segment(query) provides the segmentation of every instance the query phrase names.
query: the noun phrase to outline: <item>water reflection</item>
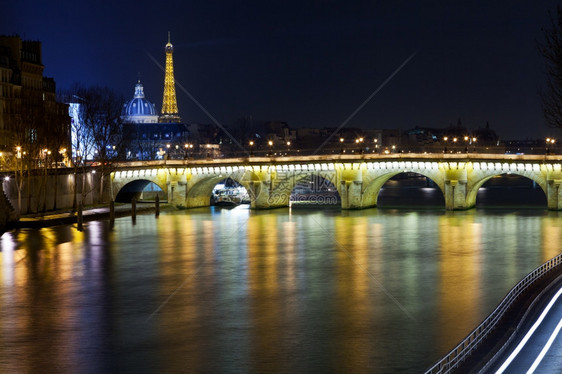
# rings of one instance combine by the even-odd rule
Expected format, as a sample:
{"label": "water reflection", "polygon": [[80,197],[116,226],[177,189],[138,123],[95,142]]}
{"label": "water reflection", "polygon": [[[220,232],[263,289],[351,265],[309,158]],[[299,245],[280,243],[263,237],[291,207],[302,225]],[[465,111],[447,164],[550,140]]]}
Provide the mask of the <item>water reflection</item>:
{"label": "water reflection", "polygon": [[459,336],[467,335],[480,321],[482,314],[480,302],[483,287],[481,283],[482,251],[482,224],[475,222],[472,215],[457,216],[449,214],[439,218],[439,265],[439,305],[438,309],[440,334],[440,350],[445,350],[455,345],[458,341]]}
{"label": "water reflection", "polygon": [[230,210],[214,208],[162,213],[159,218],[139,215],[134,226],[129,218],[116,219],[113,231],[106,222],[88,222],[83,233],[70,226],[5,233],[1,238],[0,319],[0,372],[54,371],[63,372],[343,372],[422,372],[478,324],[523,275],[561,251],[562,224],[557,213],[527,210],[524,214],[503,210],[499,212],[475,211],[447,213],[441,210],[412,211],[388,209],[344,212],[286,209],[258,212],[242,207]]}

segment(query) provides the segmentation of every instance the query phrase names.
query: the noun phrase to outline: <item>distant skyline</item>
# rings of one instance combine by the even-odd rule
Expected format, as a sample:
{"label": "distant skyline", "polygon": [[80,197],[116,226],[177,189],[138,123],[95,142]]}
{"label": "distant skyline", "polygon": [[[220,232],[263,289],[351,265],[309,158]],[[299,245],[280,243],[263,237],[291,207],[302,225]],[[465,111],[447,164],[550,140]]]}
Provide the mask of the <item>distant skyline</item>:
{"label": "distant skyline", "polygon": [[[408,129],[417,126],[440,128],[456,124],[460,117],[464,126],[473,129],[489,124],[503,140],[561,136],[560,131],[545,126],[538,93],[545,81],[543,61],[535,44],[543,38],[541,28],[549,27],[549,11],[554,12],[558,2],[548,1],[495,3],[481,1],[451,2],[361,1],[346,5],[335,1],[315,2],[224,1],[206,2],[99,1],[93,2],[62,1],[52,2],[22,0],[5,3],[0,25],[0,34],[18,34],[24,39],[42,41],[45,75],[55,78],[59,90],[69,88],[73,83],[108,85],[130,100],[139,74],[147,98],[161,110],[164,75],[152,58],[164,65],[164,50],[169,30],[174,48],[175,79],[223,126],[230,126],[243,116],[251,116],[257,120],[280,120],[294,127],[338,127],[411,55],[416,54],[348,123],[347,127]],[[180,87],[176,87],[180,116],[187,123],[213,123]]]}

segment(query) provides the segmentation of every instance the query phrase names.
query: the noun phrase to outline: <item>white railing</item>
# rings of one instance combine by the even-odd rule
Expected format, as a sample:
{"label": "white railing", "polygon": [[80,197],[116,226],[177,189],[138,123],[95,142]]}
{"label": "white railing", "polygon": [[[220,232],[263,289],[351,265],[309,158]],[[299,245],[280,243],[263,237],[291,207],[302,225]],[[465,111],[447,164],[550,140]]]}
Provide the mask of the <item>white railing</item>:
{"label": "white railing", "polygon": [[426,374],[449,373],[458,367],[477,347],[488,334],[493,330],[504,315],[507,309],[515,302],[518,297],[536,281],[554,269],[562,264],[562,253],[537,268],[530,273],[524,278],[513,288],[510,291],[502,301],[490,315],[474,330],[452,350],[444,357],[427,371]]}

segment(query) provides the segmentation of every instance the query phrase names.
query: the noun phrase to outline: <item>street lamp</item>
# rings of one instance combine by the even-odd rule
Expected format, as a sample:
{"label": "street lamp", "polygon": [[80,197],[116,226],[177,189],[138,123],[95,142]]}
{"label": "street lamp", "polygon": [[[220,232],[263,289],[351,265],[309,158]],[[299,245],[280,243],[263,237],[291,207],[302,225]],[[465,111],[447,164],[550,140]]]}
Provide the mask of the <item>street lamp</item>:
{"label": "street lamp", "polygon": [[286,142],[287,148],[287,155],[289,153],[291,142],[289,141]]}
{"label": "street lamp", "polygon": [[67,163],[66,156],[67,149],[65,148],[63,148],[59,150],[59,154],[60,154],[62,158],[62,161],[66,167]]}
{"label": "street lamp", "polygon": [[374,140],[375,145],[374,149],[375,148],[373,152],[379,153],[378,152],[378,140],[376,137]]}
{"label": "street lamp", "polygon": [[464,136],[465,146],[465,153],[466,153],[470,152],[468,150],[468,143],[470,138],[468,136]]}
{"label": "street lamp", "polygon": [[546,152],[547,156],[551,152],[550,147],[553,147],[555,143],[555,139],[553,138],[546,138]]}
{"label": "street lamp", "polygon": [[268,144],[270,148],[269,156],[272,157],[273,155],[272,149],[273,145],[273,141],[271,139],[270,141],[269,139]]}
{"label": "street lamp", "polygon": [[250,151],[250,157],[253,157],[254,156],[253,151],[254,141],[252,140],[249,141]]}
{"label": "street lamp", "polygon": [[363,148],[362,144],[364,140],[364,138],[362,137],[360,137],[356,139],[356,143],[359,147],[359,153],[362,154],[363,154]]}
{"label": "street lamp", "polygon": [[446,136],[444,136],[443,139],[445,143],[444,152],[445,153],[449,152],[448,151],[447,146],[448,137]]}
{"label": "street lamp", "polygon": [[343,144],[344,142],[344,138],[342,137],[341,136],[339,140],[340,142],[340,154],[343,154],[344,152]]}

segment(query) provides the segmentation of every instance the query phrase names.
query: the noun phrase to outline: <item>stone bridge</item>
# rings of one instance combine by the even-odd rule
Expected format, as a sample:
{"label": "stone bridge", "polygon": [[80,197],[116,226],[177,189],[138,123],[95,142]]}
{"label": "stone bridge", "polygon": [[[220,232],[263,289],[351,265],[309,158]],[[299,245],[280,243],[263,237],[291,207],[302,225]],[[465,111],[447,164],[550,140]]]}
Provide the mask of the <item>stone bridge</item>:
{"label": "stone bridge", "polygon": [[230,177],[246,188],[251,198],[251,208],[264,209],[288,206],[291,192],[298,182],[311,177],[321,177],[332,183],[340,195],[342,209],[362,209],[376,206],[379,193],[384,183],[399,173],[416,173],[432,180],[442,191],[447,210],[460,210],[475,207],[478,189],[489,179],[502,174],[519,175],[533,180],[544,192],[547,198],[548,210],[562,210],[562,194],[560,190],[562,179],[562,158],[558,156],[474,154],[392,154],[388,155],[340,155],[285,157],[275,158],[267,157],[203,160],[177,160],[120,163],[111,175],[111,193],[114,199],[121,200],[140,195],[144,187],[152,181],[168,195],[168,202],[176,206],[187,208],[209,206],[212,189],[220,181]]}

